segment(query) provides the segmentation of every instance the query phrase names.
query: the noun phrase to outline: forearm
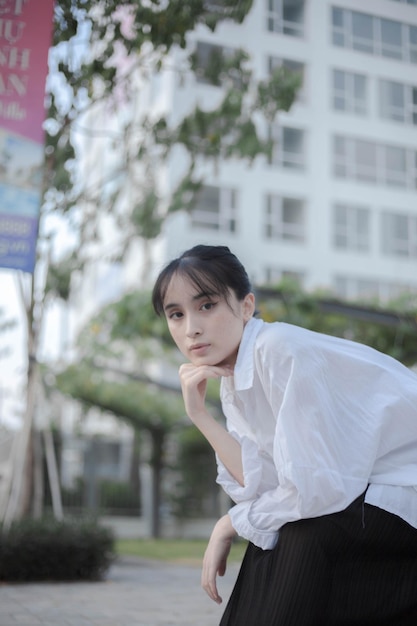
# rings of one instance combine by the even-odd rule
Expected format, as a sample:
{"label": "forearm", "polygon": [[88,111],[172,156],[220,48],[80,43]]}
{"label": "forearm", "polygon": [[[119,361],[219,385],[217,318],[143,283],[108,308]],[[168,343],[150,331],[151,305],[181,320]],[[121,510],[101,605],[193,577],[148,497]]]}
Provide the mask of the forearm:
{"label": "forearm", "polygon": [[243,487],[244,485],[244,480],[242,460],[242,452],[240,443],[219,423],[207,412],[192,420],[196,426],[204,436],[229,472],[238,483]]}
{"label": "forearm", "polygon": [[244,485],[241,444],[233,438],[221,424],[217,422],[207,410],[205,404],[205,397],[207,380],[211,378],[217,379],[221,376],[231,376],[231,368],[216,366],[203,366],[197,367],[189,363],[181,365],[179,372],[185,407],[188,416],[205,437],[233,478],[243,487]]}

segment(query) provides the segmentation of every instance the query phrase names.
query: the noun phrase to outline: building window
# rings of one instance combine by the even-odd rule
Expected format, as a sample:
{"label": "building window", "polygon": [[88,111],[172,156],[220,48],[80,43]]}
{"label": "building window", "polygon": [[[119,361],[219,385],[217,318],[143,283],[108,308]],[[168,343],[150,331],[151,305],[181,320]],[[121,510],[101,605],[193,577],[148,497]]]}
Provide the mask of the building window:
{"label": "building window", "polygon": [[293,242],[302,243],[305,239],[305,225],[304,204],[303,200],[296,198],[283,197],[275,195],[268,195],[266,204],[265,227],[265,235],[267,239],[278,239]]}
{"label": "building window", "polygon": [[197,198],[196,205],[191,214],[191,224],[193,228],[199,228],[217,231],[229,232],[233,233],[237,231],[237,194],[236,190],[228,188],[221,188],[213,186],[204,186],[199,193]]}
{"label": "building window", "polygon": [[194,53],[191,57],[191,65],[196,77],[197,82],[217,86],[221,86],[226,78],[225,71],[225,61],[232,59],[238,52],[233,48],[202,42],[197,42],[196,48]]}
{"label": "building window", "polygon": [[411,285],[407,283],[379,281],[371,278],[363,278],[340,275],[336,275],[333,280],[333,289],[337,296],[343,299],[361,301],[377,301],[387,303],[396,299],[406,293],[417,293],[417,285]]}
{"label": "building window", "polygon": [[374,29],[374,20],[372,16],[363,13],[355,12],[351,12],[351,41],[353,49],[363,52],[370,53],[374,53],[374,42],[375,38]]}
{"label": "building window", "polygon": [[304,0],[266,0],[267,4],[267,28],[270,32],[274,32],[295,37],[303,37],[304,33]]}
{"label": "building window", "polygon": [[333,243],[335,248],[345,250],[350,250],[360,252],[368,252],[370,248],[370,212],[367,208],[338,203],[333,206]]}
{"label": "building window", "polygon": [[366,301],[366,300],[379,300],[379,282],[374,279],[363,277],[356,277],[341,275],[336,275],[333,280],[333,290],[339,298],[347,300]]}
{"label": "building window", "polygon": [[290,169],[303,170],[305,167],[305,149],[304,140],[305,134],[303,130],[295,128],[275,125],[271,127],[271,137],[273,141],[273,148],[271,164],[281,166]]}
{"label": "building window", "polygon": [[296,99],[298,101],[305,101],[305,67],[304,63],[297,61],[289,59],[272,56],[268,56],[268,72],[270,76],[276,68],[283,67],[288,71],[300,77],[300,86],[297,92]]}
{"label": "building window", "polygon": [[378,144],[374,142],[350,137],[335,136],[333,141],[334,163],[334,175],[339,178],[353,179],[360,181],[414,189],[417,189],[417,151],[399,146],[386,145]]}
{"label": "building window", "polygon": [[291,282],[301,288],[302,288],[304,281],[304,273],[299,271],[284,269],[270,266],[265,268],[265,283],[268,285],[277,285],[282,282],[285,281]]}
{"label": "building window", "polygon": [[408,258],[413,258],[417,257],[417,217],[412,215],[384,212],[381,216],[381,250],[384,255],[394,256]]}
{"label": "building window", "polygon": [[380,19],[381,55],[383,56],[396,59],[403,59],[403,55],[405,50],[405,25],[395,21],[384,19]]}
{"label": "building window", "polygon": [[335,110],[341,111],[358,115],[365,115],[367,111],[367,80],[365,75],[333,69],[333,82],[332,103]]}
{"label": "building window", "polygon": [[383,163],[383,168],[385,171],[385,183],[390,186],[394,186],[403,187],[407,186],[407,150],[401,147],[391,146],[381,146],[383,155],[385,159],[385,163]]}
{"label": "building window", "polygon": [[385,80],[380,80],[379,84],[380,90],[380,114],[382,118],[400,122],[406,124],[417,125],[417,86],[407,85],[393,81]]}
{"label": "building window", "polygon": [[344,178],[351,178],[363,181],[372,182],[377,182],[377,157],[376,144],[370,141],[336,136],[334,139],[334,172],[337,177]]}
{"label": "building window", "polygon": [[417,27],[407,24],[341,8],[332,7],[332,39],[334,45],[376,55],[413,63],[417,63]]}

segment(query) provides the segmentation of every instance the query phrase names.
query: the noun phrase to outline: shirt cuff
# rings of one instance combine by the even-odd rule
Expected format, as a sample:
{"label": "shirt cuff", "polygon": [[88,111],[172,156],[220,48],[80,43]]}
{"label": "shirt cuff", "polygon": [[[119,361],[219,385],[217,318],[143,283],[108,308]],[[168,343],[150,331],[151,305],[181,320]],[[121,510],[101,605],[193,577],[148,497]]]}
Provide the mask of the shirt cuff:
{"label": "shirt cuff", "polygon": [[258,529],[252,526],[248,520],[249,510],[252,503],[250,502],[242,502],[231,508],[228,513],[231,519],[232,526],[240,537],[244,538],[263,550],[270,550],[274,548],[278,540],[279,532],[275,530],[276,531]]}

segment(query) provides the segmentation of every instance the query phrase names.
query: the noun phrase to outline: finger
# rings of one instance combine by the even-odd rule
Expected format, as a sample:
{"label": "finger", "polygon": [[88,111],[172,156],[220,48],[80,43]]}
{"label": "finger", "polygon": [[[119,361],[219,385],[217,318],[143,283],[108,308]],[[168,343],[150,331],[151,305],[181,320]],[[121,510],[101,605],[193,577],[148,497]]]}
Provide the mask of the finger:
{"label": "finger", "polygon": [[202,380],[210,378],[215,379],[221,377],[227,377],[233,375],[233,369],[227,366],[220,366],[203,365],[196,367],[192,366],[191,368],[181,366],[179,372],[181,379],[186,380]]}
{"label": "finger", "polygon": [[213,579],[203,584],[202,583],[203,590],[204,589],[210,598],[214,601],[219,604],[222,602],[222,597],[219,595],[217,587],[216,581],[217,580]]}

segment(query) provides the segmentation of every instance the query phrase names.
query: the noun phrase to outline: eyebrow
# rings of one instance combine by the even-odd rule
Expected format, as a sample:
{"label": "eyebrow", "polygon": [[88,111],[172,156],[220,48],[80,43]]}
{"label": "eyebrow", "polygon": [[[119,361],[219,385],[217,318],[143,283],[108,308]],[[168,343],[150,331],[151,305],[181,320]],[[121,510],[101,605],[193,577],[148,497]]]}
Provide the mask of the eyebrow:
{"label": "eyebrow", "polygon": [[[193,301],[197,301],[207,297],[219,296],[220,295],[214,292],[208,292],[204,291],[196,294],[192,298]],[[164,311],[167,311],[174,308],[176,308],[182,306],[176,303],[170,303],[166,305],[164,305]]]}

